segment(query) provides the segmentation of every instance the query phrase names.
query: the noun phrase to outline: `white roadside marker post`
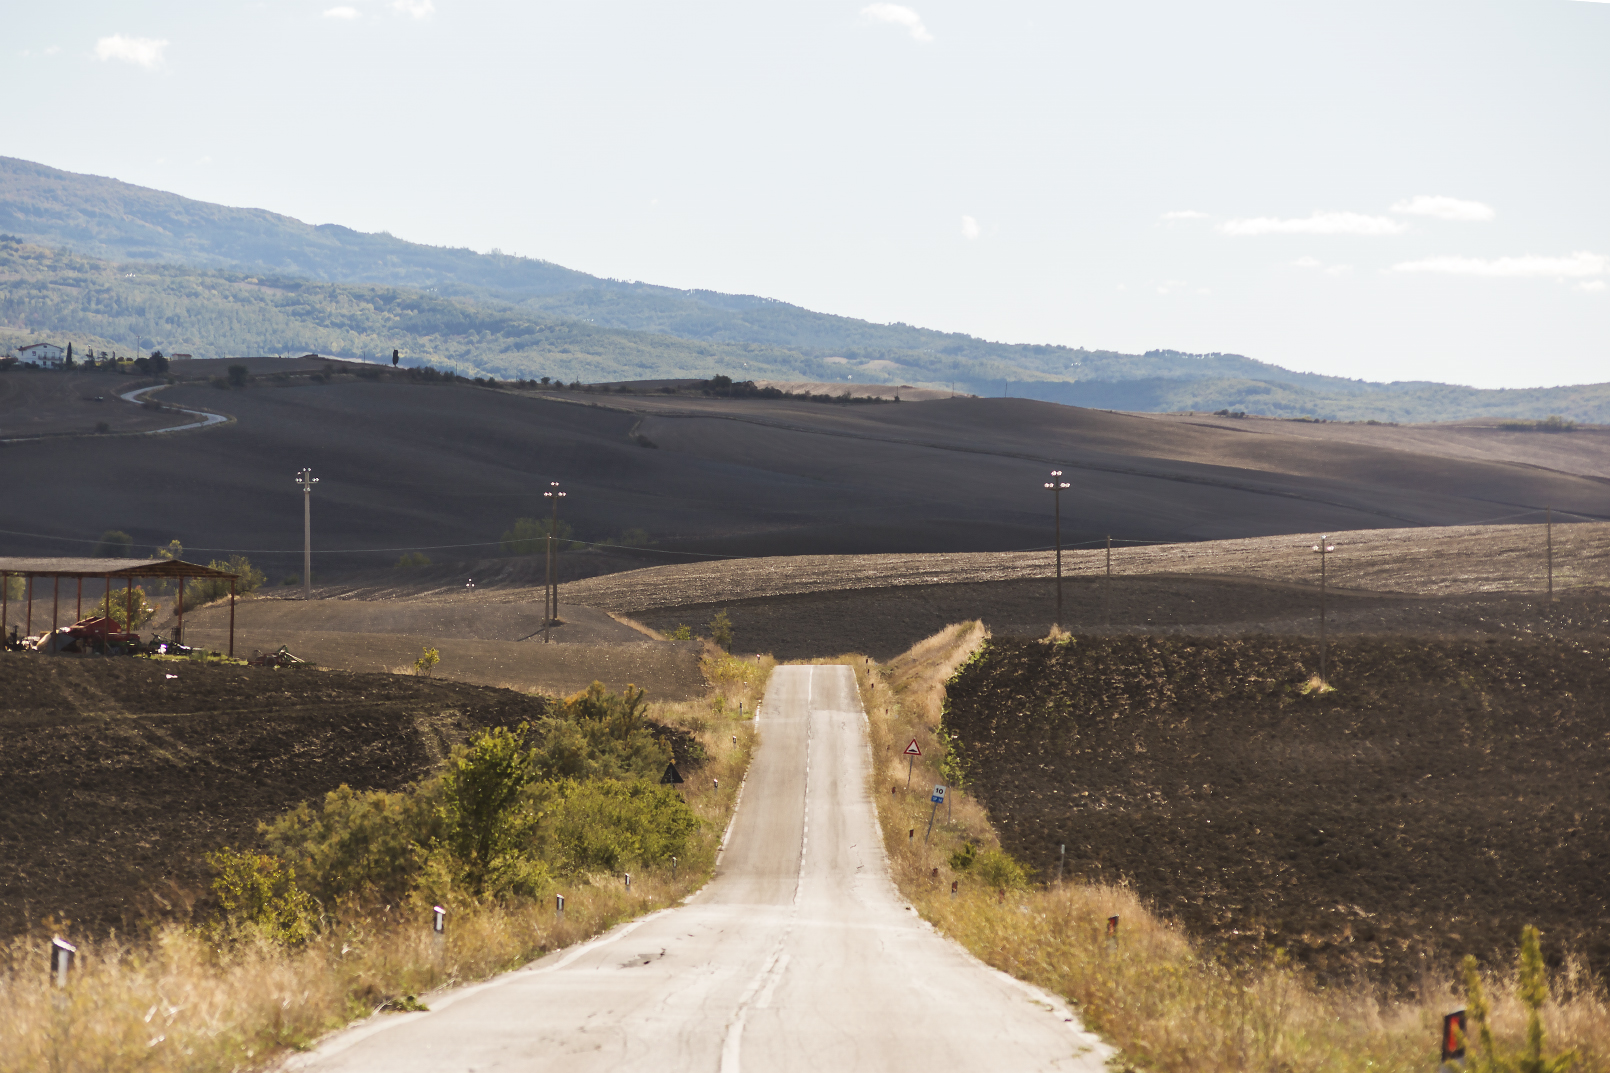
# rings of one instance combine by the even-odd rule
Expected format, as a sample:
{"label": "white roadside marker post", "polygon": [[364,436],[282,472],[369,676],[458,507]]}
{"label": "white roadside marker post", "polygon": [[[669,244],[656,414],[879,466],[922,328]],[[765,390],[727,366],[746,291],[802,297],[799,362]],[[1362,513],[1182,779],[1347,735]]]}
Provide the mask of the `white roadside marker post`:
{"label": "white roadside marker post", "polygon": [[559,921],[563,921],[565,909],[565,898],[563,894],[556,894],[556,917]]}
{"label": "white roadside marker post", "polygon": [[432,924],[432,931],[434,944],[439,953],[445,942],[445,916],[446,910],[441,905],[437,905],[433,907]]}
{"label": "white roadside marker post", "polygon": [[57,988],[65,988],[68,984],[69,976],[77,951],[76,946],[59,937],[53,937],[50,949],[50,971]]}
{"label": "white roadside marker post", "polygon": [[631,887],[631,873],[623,873],[625,889],[629,892]]}
{"label": "white roadside marker post", "polygon": [[673,855],[671,859],[672,863],[672,876],[674,882],[677,875],[678,858]]}

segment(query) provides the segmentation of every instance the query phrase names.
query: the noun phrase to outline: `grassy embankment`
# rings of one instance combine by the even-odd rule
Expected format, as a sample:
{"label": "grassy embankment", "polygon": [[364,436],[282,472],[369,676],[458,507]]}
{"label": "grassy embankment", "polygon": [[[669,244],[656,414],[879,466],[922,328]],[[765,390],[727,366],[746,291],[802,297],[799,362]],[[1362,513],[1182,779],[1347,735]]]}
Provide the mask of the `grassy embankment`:
{"label": "grassy embankment", "polygon": [[[1034,884],[1015,882],[1009,867],[994,867],[992,885],[978,868],[1000,845],[983,808],[966,792],[955,794],[949,812],[941,808],[930,844],[922,839],[930,815],[929,788],[948,779],[940,772],[946,753],[941,727],[945,683],[987,640],[981,623],[950,627],[883,666],[852,658],[869,718],[875,766],[871,781],[895,882],[923,916],[988,964],[1061,995],[1077,1006],[1087,1025],[1119,1047],[1124,1068],[1200,1073],[1258,1070],[1364,1071],[1436,1069],[1442,1014],[1467,1005],[1453,978],[1426,981],[1417,1000],[1390,1001],[1366,986],[1322,988],[1277,955],[1263,962],[1228,965],[1207,956],[1176,924],[1156,917],[1126,886],[1077,882]],[[1610,1004],[1601,986],[1579,971],[1568,971],[1553,978],[1553,996],[1541,1010],[1550,1050],[1579,1049],[1578,1069],[1604,1069],[1610,1053]],[[1516,997],[1513,969],[1488,977],[1492,1028],[1501,1046],[1518,1049],[1526,1029],[1526,1010]],[[906,743],[914,737],[924,749],[907,792]],[[976,862],[957,868],[953,856],[971,843]],[[1108,917],[1120,918],[1117,941],[1107,938]]]}
{"label": "grassy embankment", "polygon": [[[475,897],[459,892],[449,899],[449,927],[440,945],[429,932],[431,897],[418,888],[391,905],[324,907],[321,925],[306,942],[287,946],[262,935],[214,943],[206,926],[162,925],[138,940],[117,939],[82,945],[70,988],[58,992],[47,981],[46,952],[36,941],[17,941],[0,952],[0,1072],[245,1069],[260,1068],[290,1050],[305,1049],[323,1034],[369,1015],[402,1016],[431,1002],[431,992],[484,979],[608,930],[617,923],[678,903],[707,881],[754,745],[752,714],[774,663],[713,655],[704,661],[712,692],[698,701],[650,705],[648,719],[693,735],[705,755],[684,786],[687,804],[701,821],[675,868],[634,866],[629,890],[620,875],[599,871],[559,873],[545,890],[525,896]],[[556,892],[567,897],[562,920],[553,911]]]}

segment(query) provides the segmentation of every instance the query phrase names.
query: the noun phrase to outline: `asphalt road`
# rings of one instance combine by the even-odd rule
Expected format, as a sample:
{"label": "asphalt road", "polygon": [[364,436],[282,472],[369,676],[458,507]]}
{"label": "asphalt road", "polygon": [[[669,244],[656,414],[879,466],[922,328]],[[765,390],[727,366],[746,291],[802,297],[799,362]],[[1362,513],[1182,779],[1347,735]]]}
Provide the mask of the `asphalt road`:
{"label": "asphalt road", "polygon": [[986,967],[928,928],[900,899],[889,878],[866,783],[869,760],[864,717],[849,668],[796,666],[776,669],[762,709],[761,739],[715,879],[683,906],[647,917],[478,987],[430,997],[430,1013],[380,1015],[291,1062],[288,1069],[388,1073],[511,1070],[643,1071],[942,1071],[1103,1070],[1108,1051],[1059,1001]]}

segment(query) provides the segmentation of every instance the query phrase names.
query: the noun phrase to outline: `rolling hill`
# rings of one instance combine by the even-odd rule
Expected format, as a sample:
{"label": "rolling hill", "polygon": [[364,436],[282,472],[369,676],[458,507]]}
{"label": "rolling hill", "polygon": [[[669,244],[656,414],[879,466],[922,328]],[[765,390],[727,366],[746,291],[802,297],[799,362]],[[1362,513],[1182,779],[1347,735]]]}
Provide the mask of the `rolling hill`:
{"label": "rolling hill", "polygon": [[[244,551],[277,578],[300,569],[301,503],[291,474],[306,464],[322,479],[314,498],[315,571],[323,578],[387,569],[405,551],[422,550],[435,561],[473,563],[501,556],[500,539],[516,518],[546,515],[542,491],[555,479],[566,487],[564,514],[582,540],[617,545],[626,529],[645,529],[654,545],[632,554],[642,563],[729,556],[1033,549],[1050,545],[1051,504],[1041,485],[1048,468],[1062,468],[1073,486],[1063,499],[1063,538],[1069,545],[1113,535],[1121,540],[1186,541],[1283,533],[1470,524],[1519,515],[1548,505],[1586,518],[1605,518],[1604,477],[1544,467],[1554,456],[1518,463],[1450,445],[1443,453],[1382,426],[1378,443],[1312,437],[1313,425],[1116,414],[1019,399],[957,399],[851,406],[807,402],[500,388],[463,382],[425,383],[371,368],[372,379],[351,375],[259,376],[242,391],[181,382],[160,395],[167,403],[227,413],[232,423],[177,435],[65,436],[0,446],[9,482],[0,510],[0,539],[12,554],[68,554],[84,550],[107,527],[126,530],[141,549],[177,538],[198,558]],[[1491,441],[1531,434],[1454,430]],[[12,372],[0,376],[37,378],[61,374]],[[1601,433],[1584,430],[1582,444],[1597,444]]]}
{"label": "rolling hill", "polygon": [[773,299],[599,278],[540,260],[411,243],[385,233],[367,234],[334,224],[313,225],[261,209],[233,208],[0,156],[0,231],[13,251],[31,246],[74,253],[29,254],[24,272],[7,256],[0,345],[74,332],[130,350],[136,341],[207,355],[315,351],[357,358],[401,348],[417,359],[504,376],[554,375],[600,381],[729,373],[739,377],[954,385],[966,392],[1129,410],[1238,410],[1280,416],[1418,422],[1497,416],[1538,418],[1557,413],[1580,421],[1610,422],[1610,384],[1503,392],[1421,382],[1375,383],[1292,371],[1239,355],[1155,350],[1138,355],[1052,345],[1000,343],[898,323],[882,325],[808,310]]}

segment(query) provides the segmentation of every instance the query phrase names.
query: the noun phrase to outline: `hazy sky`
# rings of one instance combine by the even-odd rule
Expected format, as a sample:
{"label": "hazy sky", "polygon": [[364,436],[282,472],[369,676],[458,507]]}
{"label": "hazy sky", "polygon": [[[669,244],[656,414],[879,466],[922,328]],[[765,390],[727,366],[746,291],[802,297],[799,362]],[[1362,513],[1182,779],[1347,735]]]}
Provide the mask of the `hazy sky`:
{"label": "hazy sky", "polygon": [[1575,0],[1011,2],[817,0],[793,3],[449,0],[172,0],[162,3],[8,4],[0,22],[6,67],[0,153],[218,201],[437,244],[517,253],[616,278],[766,295],[818,310],[968,332],[990,339],[1134,350],[1233,351],[1296,368],[1374,379],[1430,379],[1507,387],[1610,379],[1610,2]]}

